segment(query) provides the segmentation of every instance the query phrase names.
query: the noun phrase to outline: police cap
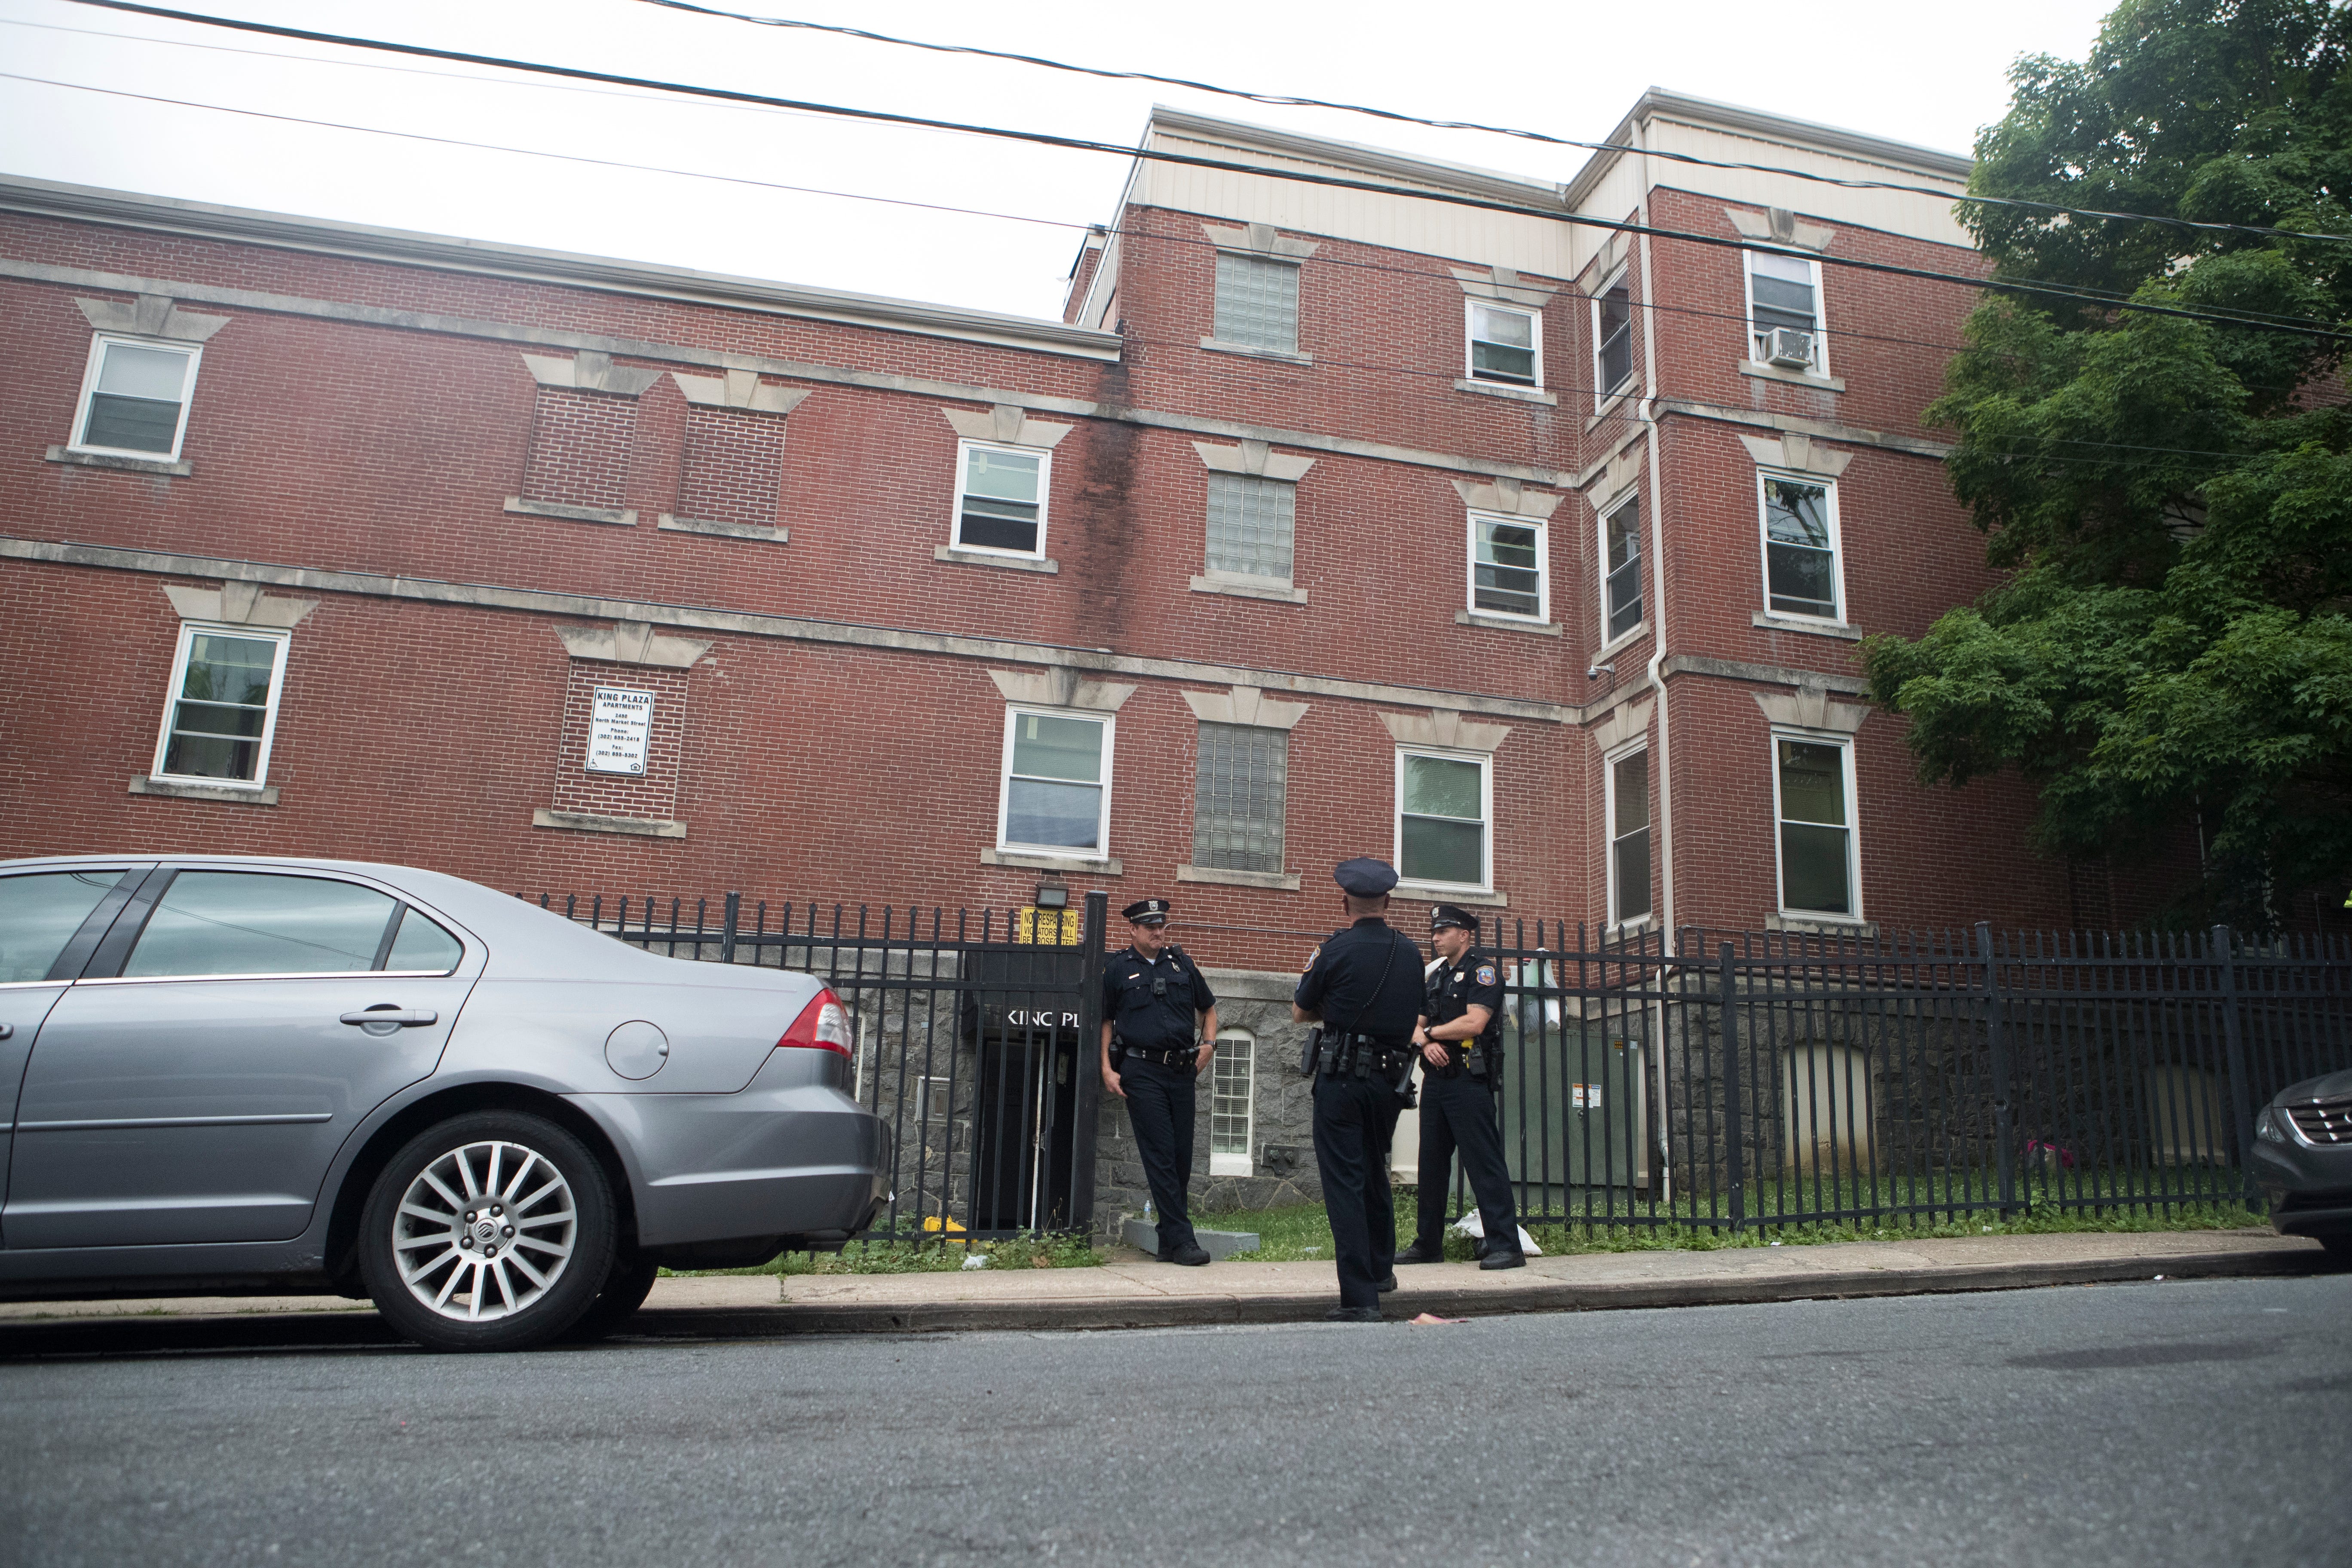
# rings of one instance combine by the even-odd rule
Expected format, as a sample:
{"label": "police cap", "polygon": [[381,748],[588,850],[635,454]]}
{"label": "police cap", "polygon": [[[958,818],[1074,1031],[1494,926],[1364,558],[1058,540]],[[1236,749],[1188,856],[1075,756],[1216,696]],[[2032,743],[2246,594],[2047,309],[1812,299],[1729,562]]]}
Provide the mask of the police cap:
{"label": "police cap", "polygon": [[1449,927],[1464,929],[1475,935],[1480,928],[1479,918],[1460,907],[1453,904],[1440,903],[1433,907],[1431,917],[1432,932]]}
{"label": "police cap", "polygon": [[1400,879],[1396,870],[1386,863],[1374,858],[1360,857],[1340,862],[1335,867],[1334,879],[1347,894],[1360,898],[1374,898],[1389,893]]}
{"label": "police cap", "polygon": [[1121,912],[1125,919],[1132,924],[1157,925],[1164,924],[1170,914],[1170,904],[1166,899],[1148,898],[1134,902],[1124,908]]}

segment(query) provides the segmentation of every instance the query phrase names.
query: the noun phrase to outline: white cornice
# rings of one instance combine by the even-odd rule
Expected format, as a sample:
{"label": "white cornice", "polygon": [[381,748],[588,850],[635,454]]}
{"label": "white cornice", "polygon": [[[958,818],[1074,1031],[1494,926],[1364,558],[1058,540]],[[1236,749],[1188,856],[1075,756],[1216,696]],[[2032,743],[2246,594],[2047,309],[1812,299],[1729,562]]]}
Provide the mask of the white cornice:
{"label": "white cornice", "polygon": [[1103,361],[1118,361],[1124,342],[1118,335],[1026,317],[749,279],[693,269],[235,207],[0,174],[0,211],[215,238],[415,267],[666,299]]}
{"label": "white cornice", "polygon": [[1298,161],[1317,163],[1356,173],[1545,209],[1562,209],[1559,185],[1542,179],[1415,157],[1371,146],[1194,113],[1165,105],[1154,106],[1146,147],[1154,132]]}

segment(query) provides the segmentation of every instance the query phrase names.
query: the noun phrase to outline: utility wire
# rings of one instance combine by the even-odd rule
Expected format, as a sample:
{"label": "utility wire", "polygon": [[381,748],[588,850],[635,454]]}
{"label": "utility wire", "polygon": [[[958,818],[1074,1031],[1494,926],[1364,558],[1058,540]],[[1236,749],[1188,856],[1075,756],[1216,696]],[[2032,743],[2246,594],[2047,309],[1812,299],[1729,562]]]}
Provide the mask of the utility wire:
{"label": "utility wire", "polygon": [[714,88],[251,22],[117,0],[73,0],[77,5],[349,47],[376,50],[841,117],[874,122],[952,132],[1097,153],[1547,219],[1617,233],[1672,239],[1714,247],[1784,254],[1852,269],[1945,283],[1972,289],[2064,300],[2074,303],[2351,342],[2352,332],[2312,319],[2252,312],[2229,313],[2157,304],[2097,291],[2021,279],[1979,278],[1811,252],[1507,202],[1144,148],[1134,148],[1044,132],[1030,132]]}
{"label": "utility wire", "polygon": [[2352,244],[2352,236],[2222,222],[2190,220],[2174,216],[2077,207],[2021,198],[1969,195],[1905,183],[1836,177],[1784,166],[1718,160],[1620,143],[1589,142],[1528,130],[1470,121],[1437,120],[1362,104],[1251,90],[1148,72],[1095,68],[1034,55],[902,37],[850,26],[736,12],[679,0],[640,0],[645,4],[704,16],[772,27],[831,34],[890,46],[990,58],[1106,79],[1146,81],[1275,106],[1322,109],[1442,130],[1467,131],[1595,152],[1636,154],[1702,167],[1771,174],[1847,188],[1902,192],[1973,205],[2009,206],[2085,218],[2156,223],[2194,230]]}

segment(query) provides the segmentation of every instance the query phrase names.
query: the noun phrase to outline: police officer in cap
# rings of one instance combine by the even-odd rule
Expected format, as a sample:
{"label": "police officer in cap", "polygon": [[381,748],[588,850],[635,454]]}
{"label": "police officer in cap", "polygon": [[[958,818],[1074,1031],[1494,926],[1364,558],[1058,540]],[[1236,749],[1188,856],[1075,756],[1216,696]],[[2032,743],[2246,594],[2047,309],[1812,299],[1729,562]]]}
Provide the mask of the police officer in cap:
{"label": "police officer in cap", "polygon": [[1196,1079],[1212,1062],[1217,1028],[1215,996],[1196,964],[1166,937],[1169,901],[1147,898],[1121,910],[1130,926],[1131,946],[1108,961],[1102,980],[1101,1073],[1108,1091],[1127,1100],[1131,1127],[1157,1214],[1159,1260],[1196,1267],[1210,1262],[1190,1223],[1187,1198],[1195,1131]]}
{"label": "police officer in cap", "polygon": [[1412,1037],[1423,1058],[1420,1117],[1418,1235],[1415,1244],[1394,1258],[1399,1265],[1442,1261],[1442,1227],[1452,1159],[1458,1147],[1465,1177],[1477,1201],[1485,1239],[1480,1268],[1491,1270],[1525,1266],[1494,1099],[1499,1086],[1502,983],[1495,957],[1475,947],[1478,918],[1457,906],[1439,903],[1432,913],[1432,942],[1439,961],[1428,976],[1423,1021]]}
{"label": "police officer in cap", "polygon": [[1379,1321],[1379,1294],[1393,1288],[1394,1228],[1388,1168],[1391,1142],[1412,1060],[1423,999],[1420,952],[1413,941],[1388,926],[1385,914],[1398,873],[1384,862],[1359,857],[1334,868],[1350,923],[1315,951],[1294,994],[1294,1020],[1321,1026],[1313,1104],[1313,1137],[1325,1203],[1333,1235],[1340,1301],[1326,1317],[1342,1321]]}

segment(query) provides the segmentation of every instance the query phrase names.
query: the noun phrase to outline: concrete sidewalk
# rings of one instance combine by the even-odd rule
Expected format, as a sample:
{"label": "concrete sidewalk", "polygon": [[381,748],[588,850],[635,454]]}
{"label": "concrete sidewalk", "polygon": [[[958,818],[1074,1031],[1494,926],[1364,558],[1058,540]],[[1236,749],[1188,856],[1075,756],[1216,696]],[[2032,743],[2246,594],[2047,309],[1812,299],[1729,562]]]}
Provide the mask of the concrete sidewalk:
{"label": "concrete sidewalk", "polygon": [[[1483,1273],[1465,1262],[1400,1269],[1401,1289],[1383,1301],[1390,1318],[1656,1307],[1911,1294],[2187,1278],[2319,1273],[2334,1266],[2317,1243],[2254,1230],[2128,1234],[2090,1233],[1536,1258],[1525,1269]],[[1317,1320],[1338,1298],[1329,1262],[1223,1262],[1194,1269],[1150,1261],[1121,1261],[1097,1268],[858,1275],[746,1276],[662,1279],[630,1332],[753,1337],[809,1333],[912,1332],[960,1330],[1087,1330]],[[336,1297],[0,1303],[0,1354],[14,1330],[144,1319],[178,1324],[287,1313],[307,1321],[373,1319],[373,1308]]]}

